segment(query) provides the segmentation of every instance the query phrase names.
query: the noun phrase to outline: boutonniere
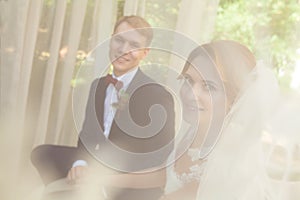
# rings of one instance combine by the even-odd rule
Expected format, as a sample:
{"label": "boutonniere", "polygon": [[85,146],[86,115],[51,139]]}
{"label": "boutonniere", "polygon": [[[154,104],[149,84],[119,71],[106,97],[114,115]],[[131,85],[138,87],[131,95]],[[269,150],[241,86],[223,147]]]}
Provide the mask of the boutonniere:
{"label": "boutonniere", "polygon": [[124,109],[127,104],[128,106],[130,96],[129,95],[124,89],[121,89],[118,93],[118,102],[112,103],[112,107],[113,107],[118,110],[122,110]]}

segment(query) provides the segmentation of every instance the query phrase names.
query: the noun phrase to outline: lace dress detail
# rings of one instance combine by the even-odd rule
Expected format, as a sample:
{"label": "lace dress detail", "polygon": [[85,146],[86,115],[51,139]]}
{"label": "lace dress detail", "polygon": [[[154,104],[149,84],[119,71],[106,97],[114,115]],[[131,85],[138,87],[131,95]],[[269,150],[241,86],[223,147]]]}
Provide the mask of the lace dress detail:
{"label": "lace dress detail", "polygon": [[[201,178],[201,176],[204,170],[205,166],[205,161],[207,160],[204,160],[204,162],[200,164],[196,164],[189,167],[189,172],[181,173],[183,174],[178,174],[174,171],[178,180],[182,183],[180,184],[186,184],[190,182],[195,180],[199,182]],[[195,149],[191,148],[189,149],[188,150],[188,155],[191,159],[192,162],[199,160],[201,158],[200,155],[200,151],[199,149]]]}
{"label": "lace dress detail", "polygon": [[[193,181],[195,181],[199,182],[204,171],[206,163],[206,159],[204,159],[203,152],[207,148],[203,147],[202,147],[200,151],[200,148],[188,148],[186,154],[191,160],[191,164],[187,170],[184,170],[187,172],[181,173],[177,173],[174,168],[174,165],[170,165],[167,170],[167,183],[165,188],[165,192],[166,194],[171,193],[179,189],[184,185]],[[190,128],[189,129],[185,135],[185,137],[181,140],[180,141],[177,146],[180,147],[186,147],[186,146],[191,144],[194,138],[194,134],[195,130],[196,129]],[[178,155],[182,155],[185,151],[185,149],[179,148],[177,148],[173,155],[170,156],[169,159],[172,159]],[[201,160],[203,162],[198,162]]]}

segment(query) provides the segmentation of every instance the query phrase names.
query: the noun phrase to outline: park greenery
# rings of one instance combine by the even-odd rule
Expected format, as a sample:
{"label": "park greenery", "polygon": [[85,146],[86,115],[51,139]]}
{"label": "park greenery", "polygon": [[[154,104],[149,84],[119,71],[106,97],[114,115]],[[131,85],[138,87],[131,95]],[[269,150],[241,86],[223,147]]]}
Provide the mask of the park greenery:
{"label": "park greenery", "polygon": [[260,1],[254,0],[221,0],[219,5],[214,38],[217,39],[231,39],[239,41],[252,49],[256,56],[270,62],[278,76],[281,84],[284,88],[289,88],[292,77],[296,67],[297,62],[300,58],[300,39],[300,1],[294,0],[264,0]]}
{"label": "park greenery", "polygon": [[[223,39],[230,39],[238,41],[249,47],[255,54],[258,59],[262,59],[272,66],[278,77],[283,88],[289,88],[293,74],[295,70],[297,61],[300,57],[300,1],[294,0],[263,0],[259,1],[255,0],[220,0],[217,10],[217,17],[215,23],[215,30],[212,40]],[[165,6],[161,6],[161,1],[157,0],[149,0],[147,4],[147,8],[152,11],[146,16],[154,26],[170,28],[174,28],[179,9],[181,1],[175,0],[167,0],[163,2]]]}
{"label": "park greenery", "polygon": [[[249,47],[255,54],[258,59],[262,59],[270,63],[278,77],[283,88],[289,88],[297,67],[297,62],[300,63],[300,0],[295,0],[220,0],[217,10],[217,16],[215,22],[214,34],[210,38],[214,40],[221,39],[230,39],[238,41]],[[145,0],[145,17],[153,26],[171,29],[175,29],[181,2],[181,0]],[[92,19],[93,11],[96,0],[89,0],[79,49],[80,54],[78,60],[82,60],[82,54],[86,53],[90,50],[87,42],[90,38],[91,23],[89,23]],[[45,9],[46,18],[42,19],[42,23],[47,24],[51,22],[45,22],[55,4],[55,0],[45,0],[44,6],[49,7],[49,10]],[[118,5],[117,18],[122,16],[125,3],[125,0],[117,0]],[[72,0],[68,0],[68,10],[67,15],[70,15]]]}

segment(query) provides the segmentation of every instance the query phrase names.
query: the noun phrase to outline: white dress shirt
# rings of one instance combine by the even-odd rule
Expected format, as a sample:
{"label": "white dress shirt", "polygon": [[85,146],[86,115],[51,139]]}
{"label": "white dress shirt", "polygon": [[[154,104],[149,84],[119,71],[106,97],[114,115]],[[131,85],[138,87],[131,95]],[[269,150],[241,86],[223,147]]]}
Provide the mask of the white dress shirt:
{"label": "white dress shirt", "polygon": [[[136,67],[131,70],[125,74],[121,76],[117,77],[113,74],[112,73],[112,77],[118,80],[123,82],[123,87],[118,91],[120,92],[117,91],[113,84],[109,84],[106,90],[106,94],[105,99],[104,106],[103,121],[104,131],[103,133],[106,138],[108,138],[111,128],[112,123],[116,112],[116,108],[113,107],[112,104],[118,102],[118,94],[122,91],[126,91],[133,78],[136,74],[138,70],[138,67]],[[83,166],[87,166],[87,162],[83,160],[78,160],[73,163],[72,167]]]}
{"label": "white dress shirt", "polygon": [[117,77],[113,74],[112,73],[112,77],[118,80],[123,82],[123,86],[119,91],[119,93],[116,89],[113,84],[109,84],[107,88],[106,93],[104,105],[103,121],[104,129],[103,135],[104,134],[106,138],[108,138],[113,120],[116,112],[116,108],[115,108],[111,105],[118,102],[118,96],[121,91],[126,91],[129,85],[136,73],[138,69],[138,67],[137,67],[124,74],[121,76]]}

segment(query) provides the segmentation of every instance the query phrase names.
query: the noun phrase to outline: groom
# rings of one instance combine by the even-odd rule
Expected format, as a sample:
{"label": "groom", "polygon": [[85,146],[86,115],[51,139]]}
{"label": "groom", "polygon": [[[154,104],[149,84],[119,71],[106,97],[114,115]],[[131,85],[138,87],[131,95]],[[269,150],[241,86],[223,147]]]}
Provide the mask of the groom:
{"label": "groom", "polygon": [[87,105],[85,119],[75,153],[70,147],[60,147],[46,146],[47,150],[46,156],[41,156],[43,149],[34,149],[32,161],[38,169],[42,177],[45,176],[42,168],[40,158],[53,157],[51,162],[47,160],[47,168],[54,163],[56,169],[61,167],[60,174],[66,173],[69,183],[73,183],[81,179],[89,167],[103,164],[116,170],[114,175],[115,185],[112,181],[107,193],[114,191],[114,196],[107,199],[158,199],[165,184],[165,170],[160,170],[159,175],[161,180],[155,181],[151,172],[148,176],[129,176],[130,172],[140,172],[162,167],[173,148],[173,140],[175,133],[175,125],[174,102],[171,94],[163,87],[144,74],[139,68],[140,62],[147,56],[153,35],[151,27],[143,18],[136,16],[125,16],[116,23],[110,43],[109,57],[113,66],[113,74],[95,80],[92,84]]}

